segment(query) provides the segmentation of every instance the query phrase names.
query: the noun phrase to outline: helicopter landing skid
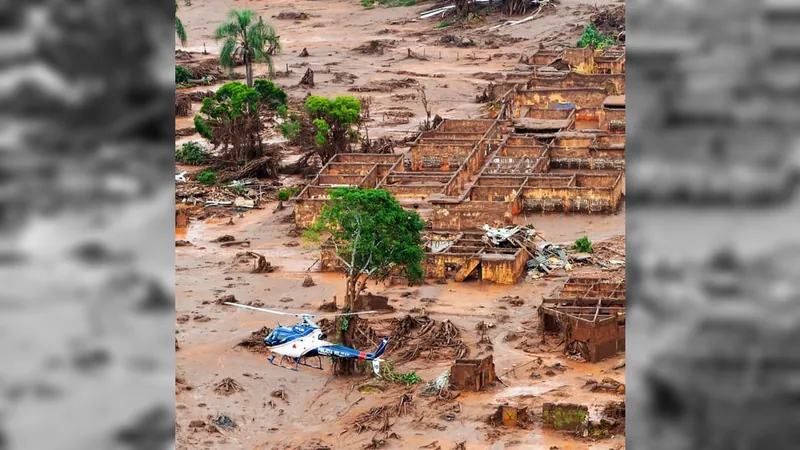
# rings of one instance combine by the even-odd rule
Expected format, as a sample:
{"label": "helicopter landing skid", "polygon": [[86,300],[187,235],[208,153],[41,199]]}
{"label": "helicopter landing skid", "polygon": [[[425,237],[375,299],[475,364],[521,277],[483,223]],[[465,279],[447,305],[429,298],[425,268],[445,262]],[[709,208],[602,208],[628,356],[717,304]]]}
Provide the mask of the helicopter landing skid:
{"label": "helicopter landing skid", "polygon": [[[300,365],[320,370],[324,370],[322,365],[322,361],[320,356],[316,356],[318,360],[318,365],[311,365],[306,362],[307,358],[303,357],[299,358],[293,358],[283,355],[279,362],[280,363],[275,363],[274,360],[276,355],[273,354],[268,360],[271,364],[282,368],[297,371]],[[295,363],[294,367],[288,367],[283,364],[285,360],[293,361]]]}

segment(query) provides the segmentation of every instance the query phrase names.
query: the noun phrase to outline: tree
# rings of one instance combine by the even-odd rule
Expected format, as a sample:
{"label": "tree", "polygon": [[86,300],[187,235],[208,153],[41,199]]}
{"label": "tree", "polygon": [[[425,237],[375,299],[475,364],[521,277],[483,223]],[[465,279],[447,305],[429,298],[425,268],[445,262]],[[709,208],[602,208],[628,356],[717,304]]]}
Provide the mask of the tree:
{"label": "tree", "polygon": [[315,138],[315,143],[320,152],[323,161],[328,161],[334,154],[345,152],[351,143],[358,141],[358,131],[353,129],[353,125],[357,125],[361,117],[361,102],[350,96],[338,97],[332,100],[324,97],[319,97],[312,95],[306,101],[306,111],[316,133]]}
{"label": "tree", "polygon": [[[388,191],[376,189],[338,188],[330,191],[330,200],[321,212],[318,220],[307,230],[305,237],[313,242],[320,243],[323,236],[329,236],[329,241],[334,247],[335,255],[345,269],[346,279],[345,312],[351,311],[357,295],[364,291],[369,280],[381,281],[394,274],[404,276],[411,282],[419,282],[423,277],[422,261],[424,256],[421,234],[425,224],[416,212],[405,210]],[[351,335],[344,329],[342,335],[342,345],[351,345]],[[343,371],[348,374],[353,368],[340,361]]]}
{"label": "tree", "polygon": [[179,7],[178,1],[175,0],[175,10],[176,14],[175,19],[175,27],[176,33],[183,47],[187,44],[187,34],[183,25],[182,22],[177,15],[177,11]]}
{"label": "tree", "polygon": [[262,134],[264,122],[272,119],[278,109],[286,106],[287,94],[268,80],[256,80],[254,88],[249,88],[239,81],[227,83],[218,90],[213,97],[204,99],[199,114],[194,117],[195,129],[217,148],[223,147],[222,157],[234,161],[246,161],[261,157],[264,153]]}
{"label": "tree", "polygon": [[237,58],[242,58],[246,69],[246,79],[248,87],[253,87],[253,81],[252,64],[258,62],[264,62],[268,65],[270,77],[274,76],[274,65],[271,57],[280,51],[280,43],[275,28],[265,23],[261,17],[255,22],[255,12],[246,9],[241,11],[233,9],[229,13],[229,21],[219,26],[214,34],[217,41],[225,40],[220,55],[220,65],[229,71],[233,69]]}
{"label": "tree", "polygon": [[388,191],[376,189],[338,188],[330,191],[330,200],[321,212],[319,218],[305,234],[308,239],[318,242],[323,235],[329,236],[337,257],[345,269],[347,276],[347,289],[345,299],[345,309],[350,311],[357,295],[365,289],[367,281],[372,279],[381,281],[393,274],[405,276],[412,282],[420,281],[423,275],[421,263],[423,256],[421,233],[425,224],[416,212],[405,210]]}

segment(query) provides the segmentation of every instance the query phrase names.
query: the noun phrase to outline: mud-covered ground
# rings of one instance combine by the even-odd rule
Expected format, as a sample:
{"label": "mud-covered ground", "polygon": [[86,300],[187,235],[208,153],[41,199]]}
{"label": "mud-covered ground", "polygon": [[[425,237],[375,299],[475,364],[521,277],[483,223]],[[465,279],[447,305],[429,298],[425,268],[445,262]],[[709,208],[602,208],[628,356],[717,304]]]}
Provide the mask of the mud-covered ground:
{"label": "mud-covered ground", "polygon": [[[387,448],[433,448],[450,449],[465,441],[465,448],[612,449],[624,448],[624,435],[595,441],[541,429],[540,411],[545,401],[589,404],[593,416],[609,401],[625,400],[622,393],[591,392],[585,382],[609,377],[625,384],[624,369],[611,369],[624,355],[596,364],[581,363],[563,356],[552,339],[541,345],[535,307],[567,278],[565,273],[508,287],[478,282],[430,284],[413,288],[370,284],[369,292],[388,296],[395,313],[369,317],[371,322],[423,312],[436,321],[449,320],[461,329],[460,336],[474,358],[489,354],[485,345],[478,345],[477,325],[483,320],[495,324],[488,331],[497,372],[503,380],[480,393],[462,392],[456,399],[439,401],[419,396],[421,384],[408,388],[412,399],[402,415],[391,414],[388,422],[365,423],[363,414],[378,406],[397,406],[406,387],[376,382],[367,376],[346,379],[332,378],[326,361],[325,372],[303,367],[298,373],[269,365],[267,355],[236,346],[260,328],[277,326],[280,318],[215,303],[219,298],[231,294],[241,303],[260,302],[263,307],[298,312],[316,312],[321,303],[345,296],[343,275],[316,273],[317,252],[292,233],[291,206],[277,211],[273,202],[245,214],[192,221],[187,229],[176,229],[176,240],[188,240],[192,245],[176,248],[176,336],[180,347],[176,353],[177,448],[310,449],[360,449],[376,442]],[[189,33],[188,51],[218,51],[210,35],[229,8],[252,8],[277,27],[285,52],[275,60],[279,71],[288,66],[295,73],[275,79],[284,89],[297,84],[308,64],[315,72],[315,89],[290,88],[290,96],[302,98],[307,91],[320,95],[370,95],[374,97],[372,133],[390,135],[411,129],[424,112],[419,102],[391,96],[414,93],[413,87],[384,93],[353,93],[348,88],[387,79],[413,78],[426,87],[436,112],[446,118],[480,117],[474,97],[487,81],[484,74],[515,70],[520,53],[531,53],[542,40],[573,42],[595,7],[564,0],[555,10],[529,22],[490,34],[484,30],[504,20],[496,15],[474,29],[435,28],[437,20],[418,20],[419,13],[432,7],[427,3],[413,7],[364,9],[355,1],[195,1],[177,11]],[[610,216],[575,216],[545,215],[526,218],[550,241],[566,244],[586,234],[596,242],[624,235],[625,212]],[[540,412],[530,429],[510,429],[488,425],[488,417],[504,402]],[[424,382],[435,378],[453,363],[445,356],[429,360],[426,355],[395,367],[400,372],[414,371]],[[251,274],[249,265],[235,263],[237,253],[247,250],[261,253],[277,270],[263,274]],[[415,114],[408,124],[382,125],[381,111],[391,107],[406,107]],[[372,39],[395,39],[397,44],[378,56],[351,51]],[[466,48],[436,44],[447,34],[474,40],[478,45]],[[215,392],[215,386],[225,378],[232,378],[244,389],[226,396]],[[250,241],[249,249],[210,242],[223,234]],[[278,20],[272,17],[287,11],[305,12],[308,20]],[[221,413],[233,420],[237,428],[209,426]],[[353,84],[331,82],[337,71],[356,75]],[[429,60],[406,59],[407,49],[428,55]],[[500,300],[506,296],[517,296],[524,301],[519,307]],[[190,127],[190,118],[177,118],[177,128]],[[598,273],[600,269],[578,268],[572,274]],[[392,361],[403,349],[390,349],[385,358]],[[316,285],[303,288],[303,280],[310,274]],[[304,47],[312,55],[306,59],[297,56]],[[297,184],[298,179],[282,180],[286,185]],[[272,396],[281,389],[286,397]],[[407,75],[401,70],[429,76]]]}

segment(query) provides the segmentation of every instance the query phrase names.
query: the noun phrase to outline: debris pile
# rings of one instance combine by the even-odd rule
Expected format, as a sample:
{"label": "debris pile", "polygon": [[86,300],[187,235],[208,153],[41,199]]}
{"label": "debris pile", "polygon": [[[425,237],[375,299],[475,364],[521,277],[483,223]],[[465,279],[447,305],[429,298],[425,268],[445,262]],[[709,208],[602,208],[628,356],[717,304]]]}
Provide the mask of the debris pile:
{"label": "debris pile", "polygon": [[392,48],[396,46],[396,40],[371,40],[352,50],[363,54],[374,55],[384,55],[386,48]]}
{"label": "debris pile", "polygon": [[416,79],[410,78],[403,79],[377,80],[370,81],[362,86],[352,87],[348,89],[348,91],[355,92],[392,92],[397,89],[401,89],[410,88],[418,85],[419,83]]}
{"label": "debris pile", "polygon": [[427,352],[426,359],[430,360],[443,359],[460,359],[468,355],[468,349],[462,340],[458,339],[460,332],[459,328],[450,321],[438,322],[426,316],[420,316],[414,317],[407,315],[401,319],[392,319],[395,323],[390,347],[394,341],[394,348],[398,349],[394,357],[396,364],[415,360]]}
{"label": "debris pile", "polygon": [[279,20],[308,20],[309,16],[303,12],[296,12],[293,11],[289,12],[282,12],[273,17]]}
{"label": "debris pile", "polygon": [[[374,407],[356,417],[353,423],[353,426],[357,434],[367,431],[388,432],[393,424],[388,423],[390,418],[401,417],[407,415],[414,406],[412,394],[408,393],[404,393],[397,402],[385,405]],[[379,424],[378,429],[371,426]]]}
{"label": "debris pile", "polygon": [[253,261],[253,268],[250,273],[271,273],[277,268],[271,265],[265,258],[264,256],[258,253],[250,251],[237,253],[234,260],[234,264]]}
{"label": "debris pile", "polygon": [[251,333],[249,337],[239,342],[236,346],[246,348],[251,351],[259,353],[266,352],[268,351],[264,344],[264,340],[268,334],[272,332],[272,329],[267,327],[262,327],[262,328]]}
{"label": "debris pile", "polygon": [[242,392],[245,390],[234,378],[226,377],[214,386],[214,392],[219,395],[229,396],[235,393]]}
{"label": "debris pile", "polygon": [[446,391],[447,391],[450,385],[450,371],[446,371],[437,378],[426,383],[420,392],[420,396],[427,397],[435,396],[439,397]]}

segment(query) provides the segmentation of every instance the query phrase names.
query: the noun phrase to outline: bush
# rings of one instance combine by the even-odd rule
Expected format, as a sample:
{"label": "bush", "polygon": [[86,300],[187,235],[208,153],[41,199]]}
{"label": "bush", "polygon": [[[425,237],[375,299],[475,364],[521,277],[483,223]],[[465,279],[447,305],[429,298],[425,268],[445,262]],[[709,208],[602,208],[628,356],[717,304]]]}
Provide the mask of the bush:
{"label": "bush", "polygon": [[210,169],[206,169],[197,176],[197,181],[206,186],[211,186],[216,184],[216,175],[214,171]]}
{"label": "bush", "polygon": [[290,187],[292,188],[281,189],[278,194],[278,199],[281,201],[287,201],[292,197],[293,197],[298,193],[299,189],[296,187]]}
{"label": "bush", "polygon": [[445,20],[446,21],[442,21],[435,26],[434,28],[439,29],[448,27],[453,25],[453,23]]}
{"label": "bush", "polygon": [[175,65],[175,84],[181,84],[186,83],[193,79],[194,77],[190,70],[186,67]]}
{"label": "bush", "polygon": [[591,24],[585,26],[583,33],[580,39],[577,43],[577,47],[582,48],[588,47],[599,50],[617,44],[616,40],[611,36],[605,35],[600,32]]}
{"label": "bush", "polygon": [[182,147],[176,151],[175,160],[180,163],[190,165],[200,165],[205,163],[210,158],[210,154],[196,141],[193,141],[184,143]]}
{"label": "bush", "polygon": [[580,252],[585,253],[593,253],[592,243],[587,236],[584,236],[577,240],[576,240],[572,246],[572,248]]}

